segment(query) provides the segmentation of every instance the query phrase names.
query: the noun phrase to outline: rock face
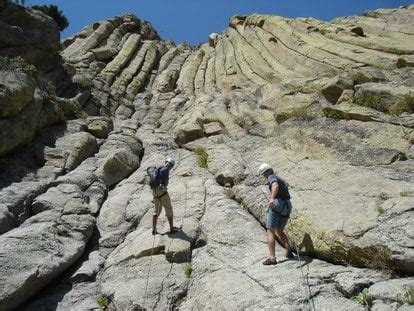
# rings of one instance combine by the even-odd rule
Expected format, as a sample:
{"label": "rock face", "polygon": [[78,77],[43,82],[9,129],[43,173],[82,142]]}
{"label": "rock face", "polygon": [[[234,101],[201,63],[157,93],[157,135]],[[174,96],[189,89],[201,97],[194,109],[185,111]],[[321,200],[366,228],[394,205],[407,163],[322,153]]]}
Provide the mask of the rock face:
{"label": "rock face", "polygon": [[[47,310],[82,310],[106,307],[110,310],[173,309],[307,309],[312,302],[317,309],[365,309],[354,297],[366,289],[373,309],[408,308],[409,294],[414,286],[413,218],[414,202],[414,72],[412,67],[414,50],[414,5],[397,9],[369,11],[360,16],[340,18],[328,23],[309,18],[291,19],[266,15],[234,16],[223,33],[197,48],[161,40],[151,25],[129,14],[98,22],[63,42],[60,53],[64,67],[73,84],[67,87],[71,96],[56,95],[50,87],[39,87],[39,79],[18,68],[0,70],[0,291],[0,309]],[[263,227],[266,208],[266,185],[256,170],[263,161],[269,163],[289,183],[294,209],[286,230],[302,255],[292,260],[283,259],[281,247],[277,248],[278,265],[270,268],[260,264],[267,253]],[[174,209],[175,225],[183,227],[180,233],[167,234],[168,224],[163,214],[159,219],[157,236],[151,236],[152,196],[146,175],[146,167],[163,163],[166,156],[173,156],[178,163],[171,172],[169,191]],[[13,22],[0,13],[0,22],[14,28]],[[302,270],[309,284],[309,288],[303,288]],[[0,42],[8,38],[0,31]],[[29,16],[38,13],[24,9]]]}
{"label": "rock face", "polygon": [[44,71],[49,71],[57,64],[58,52],[60,48],[60,39],[58,26],[52,18],[37,10],[28,9],[4,0],[0,0],[0,55],[21,56],[30,63],[34,64]]}

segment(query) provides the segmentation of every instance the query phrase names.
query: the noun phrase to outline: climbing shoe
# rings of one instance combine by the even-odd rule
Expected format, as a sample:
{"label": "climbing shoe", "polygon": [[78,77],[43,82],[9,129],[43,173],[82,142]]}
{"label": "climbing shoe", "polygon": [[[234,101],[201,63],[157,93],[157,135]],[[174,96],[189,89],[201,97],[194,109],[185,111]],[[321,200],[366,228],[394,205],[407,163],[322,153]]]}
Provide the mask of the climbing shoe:
{"label": "climbing shoe", "polygon": [[158,234],[157,230],[152,230],[152,235],[157,235]]}
{"label": "climbing shoe", "polygon": [[277,262],[276,258],[272,259],[273,258],[267,258],[266,260],[262,262],[264,266],[265,265],[276,265],[277,263]]}

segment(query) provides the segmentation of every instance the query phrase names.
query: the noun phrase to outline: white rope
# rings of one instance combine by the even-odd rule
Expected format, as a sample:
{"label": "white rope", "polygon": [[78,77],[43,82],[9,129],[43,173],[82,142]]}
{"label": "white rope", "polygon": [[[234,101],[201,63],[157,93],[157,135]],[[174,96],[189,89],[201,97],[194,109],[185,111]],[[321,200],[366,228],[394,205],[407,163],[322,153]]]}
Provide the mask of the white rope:
{"label": "white rope", "polygon": [[[303,281],[304,291],[305,297],[307,297],[306,300],[309,303],[311,303],[311,310],[316,311],[313,299],[311,296],[310,286],[308,281],[304,274],[303,269],[302,261],[300,256],[298,247],[294,240],[292,239],[285,233],[288,237],[288,240],[292,241],[295,247],[296,254],[298,258],[298,260],[300,267],[301,273],[301,277]],[[261,187],[261,191],[266,199],[267,201],[267,195]],[[246,166],[252,174],[252,172],[250,168],[247,164],[244,159],[242,159],[245,163]],[[289,216],[289,222],[291,226],[292,224],[290,217]]]}
{"label": "white rope", "polygon": [[[302,262],[297,245],[294,241],[289,238],[289,235],[288,238],[289,240],[293,241],[298,259],[298,260],[300,267],[301,273],[301,277],[303,281],[304,293],[306,298],[306,302],[310,304],[311,310],[315,311],[316,310],[313,299],[311,296],[311,292],[309,283],[303,272],[303,267]],[[250,167],[244,159],[245,158],[241,157],[240,158],[245,166],[250,172],[252,176],[256,176],[255,175]],[[266,200],[268,200],[268,198],[267,194],[263,189],[261,186],[260,189]],[[237,150],[229,145],[228,145],[230,148],[237,152],[239,152]],[[292,225],[291,220],[289,216],[289,223]],[[227,141],[227,136],[226,139]],[[236,159],[238,162],[237,158]]]}
{"label": "white rope", "polygon": [[[156,235],[154,235],[153,238],[152,246],[151,250],[150,261],[149,267],[147,275],[145,291],[144,298],[144,307],[146,307],[147,299],[147,293],[150,275],[152,263],[152,261],[154,249]],[[181,228],[183,228],[184,222],[184,218],[186,217],[187,205],[187,197],[188,199],[187,190],[187,184],[184,183],[185,187],[185,205],[184,214],[181,219]],[[173,310],[172,298],[171,297],[168,301],[167,310]],[[180,154],[178,151],[178,159],[175,164],[179,164],[181,159]],[[173,241],[173,238],[168,248],[169,249],[170,248]],[[174,170],[178,166],[175,166]],[[190,258],[191,256],[191,252],[189,256]]]}
{"label": "white rope", "polygon": [[148,271],[146,282],[145,292],[144,297],[144,306],[146,306],[147,298],[147,292],[149,281],[149,280],[151,269],[153,254],[155,242],[155,238],[156,236],[154,234],[153,238],[152,247],[151,249],[150,262],[149,266]]}

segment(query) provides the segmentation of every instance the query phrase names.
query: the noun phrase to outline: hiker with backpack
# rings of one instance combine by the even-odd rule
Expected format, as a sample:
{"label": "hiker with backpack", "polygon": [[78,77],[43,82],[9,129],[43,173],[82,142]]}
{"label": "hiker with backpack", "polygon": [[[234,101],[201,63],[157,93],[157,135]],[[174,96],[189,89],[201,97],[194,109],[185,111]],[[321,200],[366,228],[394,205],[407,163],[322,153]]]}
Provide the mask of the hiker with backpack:
{"label": "hiker with backpack", "polygon": [[162,209],[162,205],[164,207],[166,216],[169,223],[170,229],[170,233],[174,233],[180,230],[173,225],[173,209],[171,203],[170,197],[167,189],[169,181],[169,172],[175,164],[175,160],[170,157],[166,159],[164,166],[156,167],[152,166],[152,167],[147,168],[147,172],[150,178],[150,185],[152,189],[153,193],[154,209],[152,221],[152,234],[155,235],[157,234],[157,221]]}
{"label": "hiker with backpack", "polygon": [[264,162],[259,168],[259,174],[266,178],[270,193],[268,200],[266,216],[267,242],[270,256],[262,263],[265,265],[273,265],[277,264],[275,252],[275,243],[276,238],[286,250],[286,258],[294,258],[292,251],[291,245],[287,236],[283,230],[287,223],[292,209],[292,205],[290,201],[290,196],[287,184],[280,176],[276,175],[270,165]]}

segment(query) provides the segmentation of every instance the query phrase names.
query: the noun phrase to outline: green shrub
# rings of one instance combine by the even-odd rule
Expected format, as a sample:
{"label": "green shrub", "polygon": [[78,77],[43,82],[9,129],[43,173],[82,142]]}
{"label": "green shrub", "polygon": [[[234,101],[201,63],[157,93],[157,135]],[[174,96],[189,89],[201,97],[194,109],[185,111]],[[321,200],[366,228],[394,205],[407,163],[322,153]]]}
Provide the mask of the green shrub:
{"label": "green shrub", "polygon": [[289,111],[290,112],[283,113],[277,116],[276,118],[279,123],[283,122],[291,118],[294,118],[302,120],[310,120],[311,118],[311,116],[309,112],[309,106],[301,106],[303,107],[294,108]]}
{"label": "green shrub", "polygon": [[361,96],[356,98],[355,102],[358,105],[367,107],[372,108],[385,113],[389,111],[386,105],[379,95],[374,94],[370,93],[365,93]]}
{"label": "green shrub", "polygon": [[350,119],[349,115],[339,110],[328,107],[326,107],[322,110],[325,116],[325,117],[338,120],[345,120]]}
{"label": "green shrub", "polygon": [[21,69],[26,73],[31,76],[33,76],[37,75],[38,72],[36,67],[34,65],[30,64],[23,58],[19,56],[12,58],[12,62],[13,62]]}
{"label": "green shrub", "polygon": [[365,287],[358,295],[353,297],[354,300],[361,304],[365,306],[370,306],[373,300],[371,296],[369,296],[367,287],[366,289]]}
{"label": "green shrub", "polygon": [[97,303],[98,305],[100,310],[106,310],[106,309],[108,305],[109,301],[107,297],[103,295],[102,295],[97,299]]}
{"label": "green shrub", "polygon": [[183,266],[183,270],[186,276],[189,278],[191,277],[193,270],[191,263],[188,263]]}
{"label": "green shrub", "polygon": [[206,168],[207,166],[208,159],[208,155],[205,149],[201,147],[197,147],[193,149],[193,151],[197,156],[198,165],[202,168]]}
{"label": "green shrub", "polygon": [[360,72],[352,72],[351,77],[352,80],[354,85],[365,83],[370,81],[370,80],[367,76]]}
{"label": "green shrub", "polygon": [[408,112],[410,113],[414,112],[414,97],[411,93],[407,94],[398,100],[392,105],[388,107],[379,95],[374,94],[370,93],[366,93],[359,97],[355,100],[356,104],[367,107],[375,109],[382,112],[392,114],[390,115],[398,116],[404,112]]}
{"label": "green shrub", "polygon": [[54,19],[58,26],[60,30],[61,31],[62,31],[69,26],[69,23],[66,17],[60,9],[55,5],[44,5],[38,6],[40,5],[36,5],[31,7],[34,9],[39,10]]}
{"label": "green shrub", "polygon": [[38,72],[36,67],[33,65],[28,63],[25,59],[20,56],[15,57],[13,58],[0,56],[0,70],[20,70],[31,76],[37,76]]}
{"label": "green shrub", "polygon": [[378,61],[373,64],[373,66],[374,66],[380,69],[388,69],[390,65],[385,59],[382,59]]}
{"label": "green shrub", "polygon": [[156,119],[154,123],[155,128],[157,128],[157,129],[161,127],[162,123],[161,123],[160,119]]}
{"label": "green shrub", "polygon": [[245,210],[247,210],[247,204],[242,200],[240,203],[240,207]]}
{"label": "green shrub", "polygon": [[396,116],[400,115],[404,112],[408,112],[410,113],[414,112],[414,96],[410,93],[404,96],[404,97],[400,99],[394,104],[389,108],[389,113],[392,115]]}

